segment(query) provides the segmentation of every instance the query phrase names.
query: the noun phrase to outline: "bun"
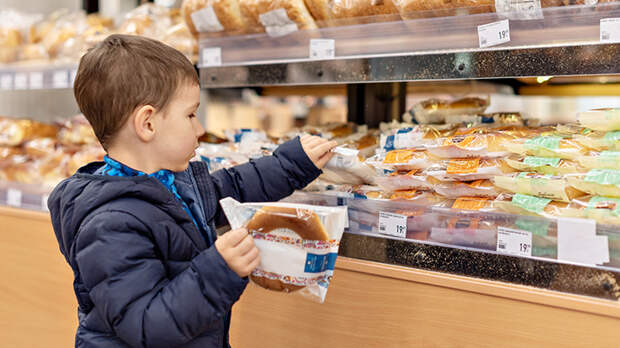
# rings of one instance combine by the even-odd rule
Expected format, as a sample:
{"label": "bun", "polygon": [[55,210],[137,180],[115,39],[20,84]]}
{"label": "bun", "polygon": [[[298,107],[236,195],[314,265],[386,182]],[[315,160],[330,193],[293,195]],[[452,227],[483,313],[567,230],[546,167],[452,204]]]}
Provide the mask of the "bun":
{"label": "bun", "polygon": [[[322,224],[318,216],[312,210],[283,207],[262,207],[248,223],[246,227],[247,231],[253,231],[261,233],[267,233],[279,229],[286,229],[292,231],[305,240],[315,240],[328,241],[329,237]],[[291,292],[304,288],[304,286],[300,286],[284,283],[280,280],[251,275],[250,278],[258,285],[269,290]]]}

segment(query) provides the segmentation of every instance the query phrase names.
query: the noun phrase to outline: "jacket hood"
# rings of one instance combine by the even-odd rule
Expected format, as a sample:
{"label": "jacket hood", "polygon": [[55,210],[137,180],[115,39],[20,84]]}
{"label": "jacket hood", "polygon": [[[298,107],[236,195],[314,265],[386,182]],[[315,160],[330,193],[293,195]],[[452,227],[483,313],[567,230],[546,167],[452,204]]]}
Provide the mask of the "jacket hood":
{"label": "jacket hood", "polygon": [[168,207],[170,211],[180,211],[169,207],[176,204],[174,198],[164,186],[155,179],[146,176],[122,177],[105,176],[96,174],[97,170],[103,166],[105,162],[93,162],[79,169],[76,174],[61,182],[53,191],[48,200],[48,208],[51,214],[53,227],[60,246],[61,251],[70,264],[69,252],[79,228],[85,218],[91,213],[103,205],[120,198],[136,198],[150,203],[156,206]]}

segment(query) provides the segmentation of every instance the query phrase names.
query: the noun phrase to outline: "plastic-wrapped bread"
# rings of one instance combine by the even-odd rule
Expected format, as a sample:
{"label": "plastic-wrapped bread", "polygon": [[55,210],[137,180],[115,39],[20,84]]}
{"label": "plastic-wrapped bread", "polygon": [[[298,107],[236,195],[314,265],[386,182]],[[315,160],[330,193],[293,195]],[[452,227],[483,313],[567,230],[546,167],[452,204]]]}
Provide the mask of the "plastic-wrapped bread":
{"label": "plastic-wrapped bread", "polygon": [[489,105],[489,98],[484,99],[476,97],[467,97],[451,101],[453,102],[437,99],[431,99],[422,101],[414,105],[412,109],[413,117],[416,122],[422,124],[433,124],[444,123],[446,119],[446,116],[471,115],[475,115],[483,113]]}
{"label": "plastic-wrapped bread", "polygon": [[620,151],[604,151],[600,152],[590,152],[583,156],[577,158],[577,162],[581,164],[584,168],[588,170],[593,169],[607,169],[620,170]]}
{"label": "plastic-wrapped bread", "polygon": [[381,153],[366,160],[368,164],[381,169],[392,171],[408,171],[421,169],[425,169],[437,163],[438,159],[432,156],[426,151],[419,151],[408,149],[404,149],[402,150],[393,150],[386,153]]}
{"label": "plastic-wrapped bread", "polygon": [[616,198],[597,196],[584,196],[571,201],[567,208],[563,209],[563,216],[593,219],[599,223],[604,224],[609,224],[620,225],[620,198]]}
{"label": "plastic-wrapped bread", "polygon": [[503,133],[490,133],[488,134],[479,134],[457,135],[447,138],[442,138],[438,139],[431,145],[427,146],[429,153],[438,157],[445,158],[471,158],[475,157],[488,158],[497,158],[506,156],[508,153],[504,145],[512,140],[512,137]]}
{"label": "plastic-wrapped bread", "polygon": [[579,143],[591,149],[599,151],[604,150],[620,150],[620,131],[599,132],[595,131],[591,131],[586,134],[582,134],[574,135],[573,139]]}
{"label": "plastic-wrapped bread", "polygon": [[30,120],[4,118],[0,117],[0,145],[5,145],[14,146],[19,145],[26,141],[39,137],[48,137],[55,138],[58,131],[57,127]]}
{"label": "plastic-wrapped bread", "polygon": [[429,190],[432,188],[432,184],[427,180],[428,176],[419,171],[413,170],[409,172],[393,172],[386,175],[379,176],[375,178],[376,184],[383,189],[390,192],[401,190]]}
{"label": "plastic-wrapped bread", "polygon": [[558,158],[572,160],[584,155],[588,150],[586,147],[571,139],[564,139],[564,138],[552,135],[544,135],[529,139],[517,139],[504,144],[505,150],[522,155],[528,155],[542,157]]}
{"label": "plastic-wrapped bread", "polygon": [[333,0],[331,7],[334,19],[347,19],[367,17],[376,17],[368,19],[372,21],[379,21],[400,20],[399,12],[394,0]]}
{"label": "plastic-wrapped bread", "polygon": [[500,190],[496,188],[490,180],[478,180],[469,182],[447,181],[438,181],[434,182],[430,180],[433,183],[432,188],[435,192],[447,198],[457,199],[463,197],[476,197],[495,198],[500,194]]}
{"label": "plastic-wrapped bread", "polygon": [[579,113],[577,116],[579,123],[583,126],[594,130],[603,131],[616,131],[620,130],[620,108],[602,108]]}
{"label": "plastic-wrapped bread", "polygon": [[197,38],[199,32],[205,32],[209,33],[218,32],[225,32],[228,34],[240,34],[246,32],[245,23],[238,0],[184,0],[182,7],[183,16],[191,33]]}
{"label": "plastic-wrapped bread", "polygon": [[337,184],[351,184],[355,185],[366,184],[375,184],[376,171],[365,163],[359,155],[359,151],[357,150],[349,149],[341,146],[334,149],[334,154],[323,169],[322,179]]}
{"label": "plastic-wrapped bread", "polygon": [[554,176],[542,174],[524,172],[508,176],[498,176],[493,178],[494,186],[510,192],[551,199],[556,201],[569,202],[574,198],[585,195],[581,191],[570,186],[564,178],[560,176]]}
{"label": "plastic-wrapped bread", "polygon": [[620,197],[620,170],[606,169],[593,169],[586,174],[567,176],[568,183],[574,188],[592,195],[597,195],[607,197]]}
{"label": "plastic-wrapped bread", "polygon": [[554,201],[550,199],[521,194],[500,194],[492,203],[492,208],[505,212],[518,215],[526,215],[548,217],[553,217],[562,216],[562,210],[568,206],[568,203]]}
{"label": "plastic-wrapped bread", "polygon": [[273,36],[281,36],[299,30],[307,30],[316,29],[317,26],[303,0],[239,0],[242,15],[246,22],[246,27],[248,32],[266,32]]}
{"label": "plastic-wrapped bread", "polygon": [[528,172],[534,172],[552,175],[560,175],[573,174],[583,172],[584,168],[583,165],[578,162],[549,157],[521,156],[513,156],[513,157],[505,159],[506,163],[511,167],[519,171]]}
{"label": "plastic-wrapped bread", "polygon": [[402,19],[413,19],[431,17],[450,16],[460,14],[471,14],[493,12],[495,9],[494,0],[396,0]]}
{"label": "plastic-wrapped bread", "polygon": [[319,27],[327,27],[333,25],[334,18],[334,14],[332,10],[332,4],[335,2],[332,0],[304,0],[307,7]]}
{"label": "plastic-wrapped bread", "polygon": [[490,179],[496,176],[505,175],[516,171],[507,165],[504,160],[498,159],[491,159],[471,158],[469,159],[454,159],[447,161],[443,161],[429,168],[424,173],[441,181],[470,181]]}

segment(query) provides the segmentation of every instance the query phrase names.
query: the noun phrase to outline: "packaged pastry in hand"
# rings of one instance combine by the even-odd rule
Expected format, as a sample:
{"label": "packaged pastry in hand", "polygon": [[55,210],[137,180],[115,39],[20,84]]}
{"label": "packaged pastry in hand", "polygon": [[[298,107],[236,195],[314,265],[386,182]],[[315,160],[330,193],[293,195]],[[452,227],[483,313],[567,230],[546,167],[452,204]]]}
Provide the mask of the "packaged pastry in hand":
{"label": "packaged pastry in hand", "polygon": [[376,170],[367,165],[359,155],[359,151],[340,146],[333,150],[334,154],[323,169],[322,179],[337,184],[352,184],[354,185],[367,184],[374,185],[377,174]]}
{"label": "packaged pastry in hand", "polygon": [[239,0],[184,0],[182,6],[182,12],[189,29],[194,38],[198,38],[198,33],[225,33],[233,35],[237,34],[241,34],[245,32],[245,20],[242,15],[241,8],[239,4]]}
{"label": "packaged pastry in hand", "polygon": [[252,273],[250,278],[255,284],[270,290],[286,292],[297,292],[313,300],[321,303],[324,301],[333,272],[341,237],[348,224],[347,208],[318,206],[287,203],[240,203],[231,198],[224,198],[220,203],[232,229],[245,228],[253,238],[260,255],[260,264]]}
{"label": "packaged pastry in hand", "polygon": [[563,209],[563,215],[570,217],[593,219],[599,223],[606,224],[620,225],[620,198],[616,198],[599,196],[590,196],[580,197],[571,201],[567,208]]}
{"label": "packaged pastry in hand", "polygon": [[579,113],[577,116],[578,122],[584,127],[599,131],[620,131],[620,108],[604,108],[602,109],[597,109]]}
{"label": "packaged pastry in hand", "polygon": [[569,203],[553,201],[551,199],[538,197],[516,193],[517,194],[502,194],[495,199],[492,203],[492,207],[500,211],[518,215],[526,215],[548,217],[546,218],[562,216],[562,210],[568,206]]}
{"label": "packaged pastry in hand", "polygon": [[585,172],[591,169],[607,169],[620,170],[620,151],[603,151],[601,152],[590,152],[583,156],[577,158],[577,162],[586,169],[580,172]]}
{"label": "packaged pastry in hand", "polygon": [[528,172],[523,172],[507,176],[499,176],[492,178],[496,187],[511,192],[551,199],[556,201],[569,202],[574,198],[585,195],[584,193],[570,186],[564,177]]}
{"label": "packaged pastry in hand", "polygon": [[592,195],[597,195],[607,197],[620,197],[620,170],[606,169],[594,169],[585,174],[567,176],[568,183],[574,188]]}
{"label": "packaged pastry in hand", "polygon": [[516,170],[526,172],[535,172],[543,174],[556,175],[562,176],[563,175],[579,173],[583,172],[584,166],[577,161],[564,160],[559,158],[529,156],[513,156],[505,159],[505,160],[508,165]]}
{"label": "packaged pastry in hand", "polygon": [[543,135],[528,139],[523,138],[511,141],[505,144],[505,149],[510,152],[522,155],[557,158],[573,160],[587,153],[588,149],[579,143],[571,139],[567,139],[552,135]]}
{"label": "packaged pastry in hand", "polygon": [[317,29],[317,26],[303,0],[239,0],[241,12],[246,22],[246,30],[249,32],[266,32],[273,37],[283,36],[298,30],[308,30]]}
{"label": "packaged pastry in hand", "polygon": [[492,159],[476,158],[469,158],[467,159],[454,159],[440,162],[426,169],[425,173],[430,176],[442,181],[470,181],[491,179],[496,176],[505,175],[516,171],[507,165],[504,160],[491,158]]}

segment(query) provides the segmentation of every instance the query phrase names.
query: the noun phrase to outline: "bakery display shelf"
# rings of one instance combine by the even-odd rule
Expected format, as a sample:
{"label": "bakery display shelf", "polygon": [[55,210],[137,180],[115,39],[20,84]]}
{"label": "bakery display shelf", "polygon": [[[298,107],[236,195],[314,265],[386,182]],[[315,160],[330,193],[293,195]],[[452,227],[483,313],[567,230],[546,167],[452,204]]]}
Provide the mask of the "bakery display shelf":
{"label": "bakery display shelf", "polygon": [[42,64],[22,64],[0,65],[0,91],[5,90],[31,90],[54,89],[71,89],[77,72],[77,64],[66,63],[64,64]]}
{"label": "bakery display shelf", "polygon": [[28,184],[11,182],[0,181],[0,206],[5,206],[35,211],[47,212],[47,200],[52,189],[41,185]]}
{"label": "bakery display shelf", "polygon": [[[488,48],[480,48],[477,26],[506,19],[495,13],[365,24],[300,31],[281,37],[271,37],[265,34],[201,39],[199,64],[202,85],[208,88],[267,85],[300,85],[338,83],[464,79],[536,76],[616,74],[619,70],[618,56],[620,45],[611,43],[601,43],[600,19],[620,17],[620,4],[611,3],[595,6],[574,6],[543,9],[544,18],[529,20],[510,20],[510,42]],[[311,59],[310,43],[312,39],[334,40],[334,59]]]}
{"label": "bakery display shelf", "polygon": [[[558,259],[558,220],[502,213],[465,211],[416,205],[408,202],[385,201],[350,198],[345,196],[298,192],[287,200],[304,203],[323,205],[348,205],[349,227],[343,238],[339,254],[348,257],[482,278],[502,281],[615,300],[620,299],[620,230],[613,226],[597,225],[596,235],[607,239],[608,250],[588,250],[598,256],[609,252],[609,261],[598,264],[588,264]],[[531,256],[503,253],[497,241],[498,229],[516,230],[531,235]],[[408,215],[405,237],[382,234],[379,229],[379,215],[384,212]]]}

